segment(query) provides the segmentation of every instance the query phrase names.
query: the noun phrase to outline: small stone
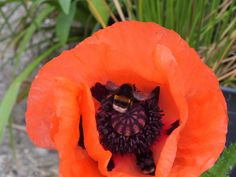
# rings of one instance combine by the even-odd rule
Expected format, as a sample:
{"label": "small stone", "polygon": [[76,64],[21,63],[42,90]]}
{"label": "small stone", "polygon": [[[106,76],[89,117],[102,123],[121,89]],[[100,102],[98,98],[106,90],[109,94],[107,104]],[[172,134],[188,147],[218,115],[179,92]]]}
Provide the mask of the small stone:
{"label": "small stone", "polygon": [[41,148],[35,148],[35,152],[39,154],[40,155],[44,156],[48,154],[48,150]]}

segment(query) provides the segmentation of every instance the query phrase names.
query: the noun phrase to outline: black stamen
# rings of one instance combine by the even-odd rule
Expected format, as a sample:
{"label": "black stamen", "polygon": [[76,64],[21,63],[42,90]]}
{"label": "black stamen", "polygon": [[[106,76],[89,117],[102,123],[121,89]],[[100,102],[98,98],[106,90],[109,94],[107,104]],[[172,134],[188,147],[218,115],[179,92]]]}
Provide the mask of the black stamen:
{"label": "black stamen", "polygon": [[81,148],[85,149],[84,140],[84,136],[82,122],[82,117],[80,117],[79,129],[80,135],[79,139],[78,144]]}
{"label": "black stamen", "polygon": [[[96,111],[96,116],[97,130],[98,128],[100,142],[106,150],[112,151],[112,154],[120,154],[122,155],[131,153],[136,154],[137,164],[140,168],[144,174],[154,175],[156,167],[155,165],[150,147],[159,137],[163,126],[161,119],[163,115],[163,111],[158,107],[158,103],[160,91],[160,87],[156,87],[152,92],[151,95],[146,98],[142,96],[142,99],[136,99],[133,97],[136,90],[135,86],[128,84],[124,84],[119,87],[115,92],[105,89],[107,88],[98,82],[94,87],[91,88],[92,95],[100,102],[100,108]],[[136,100],[131,104],[127,102],[130,105],[125,107],[127,108],[124,112],[118,111],[114,108],[114,104],[119,107],[122,107],[117,103],[113,101],[122,101],[121,98],[113,98],[117,95],[121,97],[125,97],[129,100]],[[110,171],[116,166],[111,158],[109,162],[106,170]]]}
{"label": "black stamen", "polygon": [[153,93],[156,97],[156,102],[159,102],[160,88],[158,85],[152,92],[152,95]]}
{"label": "black stamen", "polygon": [[107,166],[107,170],[110,171],[112,171],[115,166],[114,162],[113,162],[112,158],[111,158]]}
{"label": "black stamen", "polygon": [[101,101],[101,106],[96,113],[96,117],[97,127],[99,134],[100,142],[104,147],[105,149],[109,150],[113,153],[127,154],[128,153],[136,153],[145,152],[154,142],[160,135],[160,132],[163,125],[161,118],[164,115],[157,105],[157,100],[159,96],[159,86],[153,92],[155,95],[151,98],[145,101],[141,101],[137,102],[130,107],[125,113],[119,113],[113,109],[113,95],[109,96]]}
{"label": "black stamen", "polygon": [[109,93],[109,92],[106,88],[105,86],[100,83],[96,83],[94,87],[91,88],[91,91],[92,95],[97,101],[101,102],[101,100],[105,99]]}
{"label": "black stamen", "polygon": [[[130,153],[137,153],[145,151],[149,148],[160,135],[160,131],[163,125],[161,121],[162,114],[161,110],[157,107],[155,109],[146,111],[146,113],[148,116],[148,121],[147,119],[145,125],[140,132],[131,136],[127,136],[117,133],[117,132],[112,126],[111,119],[112,115],[116,114],[116,112],[112,110],[112,103],[108,101],[105,101],[104,105],[106,105],[107,110],[103,109],[103,107],[102,106],[96,114],[96,118],[98,131],[100,136],[100,142],[104,147],[104,148],[109,150],[113,153],[119,153],[123,154]],[[146,107],[150,107],[151,109],[151,105],[148,104],[144,106]],[[134,123],[136,122],[135,120]]]}
{"label": "black stamen", "polygon": [[179,125],[179,120],[177,120],[171,124],[171,129],[170,127],[167,131],[167,135],[170,135]]}
{"label": "black stamen", "polygon": [[148,151],[136,154],[135,153],[136,157],[136,163],[140,168],[144,174],[151,175],[155,175],[156,166],[153,158],[152,152],[153,151],[149,150]]}

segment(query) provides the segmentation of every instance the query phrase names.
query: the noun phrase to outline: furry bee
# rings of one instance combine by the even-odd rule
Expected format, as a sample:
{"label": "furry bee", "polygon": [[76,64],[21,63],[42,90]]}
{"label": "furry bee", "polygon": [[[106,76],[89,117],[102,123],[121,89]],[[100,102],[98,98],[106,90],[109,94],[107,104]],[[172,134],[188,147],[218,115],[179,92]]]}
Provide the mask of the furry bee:
{"label": "furry bee", "polygon": [[117,88],[117,92],[114,94],[112,108],[113,106],[113,109],[121,113],[125,113],[128,109],[133,103],[134,98],[132,93],[133,93],[134,88],[131,85],[127,84],[123,84],[118,90]]}

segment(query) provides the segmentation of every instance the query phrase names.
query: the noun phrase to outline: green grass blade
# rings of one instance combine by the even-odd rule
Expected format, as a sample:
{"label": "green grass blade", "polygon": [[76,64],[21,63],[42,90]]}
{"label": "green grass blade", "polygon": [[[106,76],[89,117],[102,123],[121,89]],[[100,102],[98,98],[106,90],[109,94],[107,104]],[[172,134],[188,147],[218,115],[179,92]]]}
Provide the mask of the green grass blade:
{"label": "green grass blade", "polygon": [[6,24],[6,25],[12,34],[13,32],[14,34],[13,28],[12,30],[12,25],[10,23],[10,18],[6,16],[6,15],[2,10],[1,8],[0,10],[0,14],[4,20],[4,24]]}
{"label": "green grass blade", "polygon": [[190,29],[191,29],[189,35],[188,41],[191,47],[195,47],[196,45],[197,40],[194,40],[197,38],[195,37],[199,35],[198,32],[198,25],[200,22],[201,18],[201,14],[199,13],[197,13],[192,23],[192,25]]}
{"label": "green grass blade", "polygon": [[98,21],[102,26],[104,28],[106,27],[109,17],[109,13],[106,8],[103,2],[103,0],[87,0],[89,7],[89,8],[91,12]]}
{"label": "green grass blade", "polygon": [[9,118],[8,126],[9,134],[9,146],[10,146],[13,158],[16,160],[17,156],[16,155],[16,146],[14,132],[13,128],[12,124],[13,126],[13,122],[12,118]]}
{"label": "green grass blade", "polygon": [[219,34],[221,34],[220,39],[223,39],[226,35],[226,34],[230,35],[228,34],[232,35],[233,30],[235,30],[236,28],[236,18],[235,18],[233,19],[232,19],[222,31],[223,32]]}
{"label": "green grass blade", "polygon": [[59,3],[62,9],[65,14],[69,14],[69,13],[71,6],[71,0],[59,0]]}
{"label": "green grass blade", "polygon": [[[219,16],[219,15],[211,22],[206,26],[202,28],[201,38],[203,38],[207,33],[208,32],[213,28],[214,28],[216,24],[221,22],[225,20],[224,19],[231,15],[232,13],[230,11],[226,11],[226,12]],[[236,10],[236,6],[232,8],[232,11],[235,11]]]}
{"label": "green grass blade", "polygon": [[144,21],[143,12],[143,0],[138,0],[137,3],[137,12],[139,21]]}
{"label": "green grass blade", "polygon": [[166,5],[166,18],[167,16],[166,20],[166,24],[165,26],[170,29],[174,29],[174,0],[167,0]]}
{"label": "green grass blade", "polygon": [[142,5],[141,3],[141,8],[143,21],[149,21],[147,20],[153,21],[153,19],[151,15],[151,12],[150,3],[152,0],[148,1],[141,1]]}
{"label": "green grass blade", "polygon": [[232,168],[236,166],[236,144],[233,144],[224,150],[224,151],[221,156],[213,167],[202,175],[200,176],[203,177],[227,177],[232,169]]}
{"label": "green grass blade", "polygon": [[[210,44],[213,37],[214,28],[213,28],[209,30],[204,39],[206,42],[204,43],[209,44]],[[220,0],[213,0],[211,3],[210,12],[213,12],[216,8],[217,10],[217,8],[220,4]],[[212,23],[214,21],[215,15],[216,14],[212,15],[211,15],[208,20],[208,23]],[[216,10],[215,13],[217,12]]]}
{"label": "green grass blade", "polygon": [[190,23],[189,21],[188,28],[189,26],[188,35],[188,41],[191,47],[193,47],[197,50],[198,48],[199,38],[201,30],[202,22],[204,14],[204,2],[201,0],[197,1],[194,1],[192,5],[192,9]]}
{"label": "green grass blade", "polygon": [[231,2],[230,6],[227,11],[229,12],[229,14],[223,21],[223,25],[222,23],[221,30],[218,32],[221,34],[218,39],[215,39],[220,41],[223,38],[226,33],[225,34],[225,30],[229,32],[228,33],[227,35],[231,35],[231,34],[236,28],[236,22],[235,24],[236,17],[235,19],[236,11],[236,1],[232,1],[234,2]]}
{"label": "green grass blade", "polygon": [[46,0],[32,0],[33,3],[38,5],[44,2],[44,1],[48,1]]}
{"label": "green grass blade", "polygon": [[[9,22],[10,20],[14,14],[21,6],[21,4],[17,4],[15,7],[10,10],[10,13],[8,10],[8,15],[6,17],[8,20]],[[2,30],[5,26],[5,23],[7,26],[6,22],[5,22],[1,24],[0,27],[0,32],[1,34]],[[11,20],[11,24],[15,23],[16,22]],[[14,35],[12,32],[10,35]],[[2,10],[3,9],[0,10],[1,12]],[[16,21],[18,21],[17,19]]]}
{"label": "green grass blade", "polygon": [[192,22],[191,18],[193,14],[192,11],[193,2],[191,1],[190,0],[188,5],[187,3],[187,8],[184,10],[186,11],[185,14],[185,19],[183,19],[184,23],[184,37],[187,41],[188,43],[189,34],[191,30]]}
{"label": "green grass blade", "polygon": [[76,1],[74,1],[75,3],[73,3],[69,12],[69,14],[64,14],[66,13],[62,12],[61,13],[58,17],[56,23],[56,34],[61,43],[64,44],[67,42],[69,36],[71,25],[73,21],[75,14],[76,10]]}
{"label": "green grass blade", "polygon": [[126,0],[125,4],[126,4],[127,11],[129,19],[130,20],[136,20],[136,18],[134,14],[133,13],[133,7],[132,9],[133,4],[131,0]]}
{"label": "green grass blade", "polygon": [[[32,22],[31,24],[27,29],[22,40],[21,41],[17,50],[15,59],[17,65],[19,62],[19,60],[21,56],[29,44],[30,41],[34,33],[44,19],[53,11],[54,7],[50,6],[47,6],[41,10],[40,14],[38,14],[33,24]],[[36,23],[37,25],[37,26],[35,25]]]}
{"label": "green grass blade", "polygon": [[33,60],[33,62],[28,65],[14,80],[9,87],[0,103],[0,143],[2,142],[4,130],[5,126],[6,126],[12,110],[17,98],[17,96],[19,92],[21,84],[34,70],[42,60],[52,53],[54,51],[61,47],[61,44],[56,44],[54,45],[39,56]]}
{"label": "green grass blade", "polygon": [[161,10],[161,4],[160,0],[156,0],[156,4],[157,14],[157,23],[161,25],[162,25],[162,21]]}
{"label": "green grass blade", "polygon": [[4,96],[2,101],[0,105],[0,138],[0,142],[1,142],[3,137],[3,133],[4,129],[7,124],[8,120],[10,116],[11,111],[15,103],[21,83],[18,80],[12,83],[7,91]]}
{"label": "green grass blade", "polygon": [[[186,38],[187,35],[186,32],[188,30],[188,26],[187,26],[189,18],[190,18],[189,13],[192,1],[187,0],[184,0],[180,1],[176,1],[176,5],[174,6],[176,6],[175,11],[176,12],[175,17],[176,25],[175,30],[184,38]],[[165,25],[168,20],[169,19],[165,19]]]}
{"label": "green grass blade", "polygon": [[155,22],[156,20],[157,14],[156,16],[156,11],[155,6],[156,8],[155,1],[151,0],[150,1],[146,1],[145,9],[144,13],[145,12],[144,14],[146,15],[147,14],[146,18],[145,16],[145,21],[149,20],[148,19],[148,18],[152,20],[151,21]]}
{"label": "green grass blade", "polygon": [[117,12],[118,13],[121,20],[121,21],[125,21],[125,16],[121,7],[121,3],[117,0],[113,0],[113,2]]}

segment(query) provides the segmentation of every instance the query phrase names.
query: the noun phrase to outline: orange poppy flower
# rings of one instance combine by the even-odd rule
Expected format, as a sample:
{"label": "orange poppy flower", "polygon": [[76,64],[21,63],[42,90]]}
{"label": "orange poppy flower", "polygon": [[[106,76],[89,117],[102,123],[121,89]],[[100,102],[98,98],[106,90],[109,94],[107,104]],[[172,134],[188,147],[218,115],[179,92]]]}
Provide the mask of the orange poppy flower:
{"label": "orange poppy flower", "polygon": [[118,23],[97,32],[93,36],[86,39],[73,49],[66,51],[43,66],[33,82],[30,90],[26,115],[27,130],[30,137],[37,146],[56,149],[60,158],[60,176],[65,177],[80,177],[85,176],[98,177],[105,176],[120,177],[147,176],[154,175],[158,177],[196,177],[213,165],[224,147],[228,123],[226,105],[217,80],[212,71],[204,65],[195,51],[176,33],[153,23],[128,21]]}

